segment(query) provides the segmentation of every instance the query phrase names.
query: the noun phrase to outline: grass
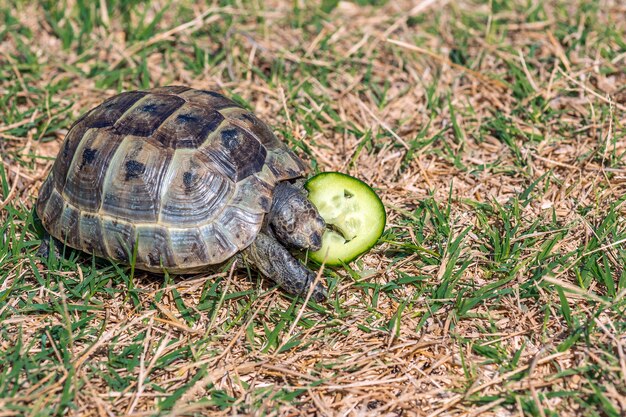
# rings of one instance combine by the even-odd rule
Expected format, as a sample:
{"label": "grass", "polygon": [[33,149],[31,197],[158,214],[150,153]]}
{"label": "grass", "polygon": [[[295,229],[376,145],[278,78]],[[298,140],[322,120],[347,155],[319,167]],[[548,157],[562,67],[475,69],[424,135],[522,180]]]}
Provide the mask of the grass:
{"label": "grass", "polygon": [[[617,416],[626,414],[626,256],[625,189],[626,115],[626,10],[620,1],[530,2],[518,0],[466,1],[252,1],[178,2],[129,0],[34,2],[0,0],[0,416],[95,415],[202,415],[206,413],[272,415],[440,415]],[[177,83],[220,90],[256,112],[317,171],[339,170],[359,177],[376,188],[388,209],[388,228],[374,250],[346,267],[322,271],[331,293],[328,303],[305,305],[261,280],[254,271],[227,268],[216,273],[158,278],[67,249],[62,257],[36,258],[42,230],[31,213],[37,192],[73,119],[118,91]]]}

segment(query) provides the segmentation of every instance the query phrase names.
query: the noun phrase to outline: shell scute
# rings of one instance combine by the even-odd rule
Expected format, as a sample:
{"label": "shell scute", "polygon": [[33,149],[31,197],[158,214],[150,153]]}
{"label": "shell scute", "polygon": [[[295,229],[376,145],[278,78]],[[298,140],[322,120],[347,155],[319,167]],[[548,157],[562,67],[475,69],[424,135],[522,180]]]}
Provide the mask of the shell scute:
{"label": "shell scute", "polygon": [[69,169],[74,157],[77,148],[80,144],[85,134],[90,129],[83,123],[76,123],[70,130],[66,136],[53,166],[51,175],[54,176],[57,186],[61,191],[65,186]]}
{"label": "shell scute", "polygon": [[175,115],[167,119],[154,134],[154,139],[165,147],[174,148],[186,148],[195,149],[206,141],[210,133],[214,132],[225,119],[218,111],[207,108],[191,105],[185,105],[180,108]]}
{"label": "shell scute", "polygon": [[103,254],[107,254],[107,249],[104,241],[102,224],[100,216],[96,214],[86,212],[82,212],[79,223],[80,245],[78,248],[92,254],[103,256]]}
{"label": "shell scute", "polygon": [[91,129],[84,136],[76,150],[73,160],[66,173],[67,178],[63,190],[64,197],[79,209],[92,212],[97,211],[101,204],[104,178],[110,170],[109,168],[111,161],[123,140],[122,136],[114,134],[107,130]]}
{"label": "shell scute", "polygon": [[39,196],[37,200],[35,205],[37,214],[40,218],[42,217],[46,206],[49,200],[51,195],[55,190],[55,179],[52,172],[51,172],[46,179],[43,184],[39,192]]}
{"label": "shell scute", "polygon": [[144,264],[152,269],[168,269],[176,265],[172,247],[168,230],[164,227],[159,225],[152,225],[148,226],[137,226],[137,263]]}
{"label": "shell scute", "polygon": [[220,110],[233,107],[241,107],[237,103],[214,91],[190,89],[190,90],[180,93],[179,96],[185,99],[189,102],[200,106],[217,110]]}
{"label": "shell scute", "polygon": [[149,94],[136,103],[134,106],[118,119],[114,126],[115,131],[121,135],[128,135],[144,137],[149,137],[180,107],[185,104],[185,100],[175,95],[153,94]]}
{"label": "shell scute", "polygon": [[132,137],[128,137],[119,145],[115,156],[110,163],[118,169],[108,171],[107,176],[103,183],[101,211],[139,222],[156,222],[158,218],[160,205],[160,194],[164,176],[168,169],[172,154],[143,140],[137,140]]}
{"label": "shell scute", "polygon": [[113,218],[105,217],[102,219],[103,233],[103,239],[107,248],[108,257],[122,262],[129,263],[132,258],[134,251],[136,239],[136,228],[133,224],[115,219]]}
{"label": "shell scute", "polygon": [[273,175],[278,181],[295,178],[302,176],[306,173],[306,166],[289,150],[285,148],[285,149],[275,151],[270,154],[266,163],[266,165]]}
{"label": "shell scute", "polygon": [[149,90],[150,93],[157,94],[171,94],[178,95],[186,91],[191,90],[191,88],[186,86],[174,85],[172,86],[168,86],[156,87]]}
{"label": "shell scute", "polygon": [[257,234],[263,221],[264,213],[256,213],[251,211],[246,208],[229,205],[222,213],[216,223],[220,225],[223,232],[230,242],[234,243],[238,247],[246,247],[253,241]]}
{"label": "shell scute", "polygon": [[113,126],[121,116],[125,114],[136,102],[140,100],[148,94],[147,92],[131,91],[133,92],[125,92],[115,96],[105,101],[101,104],[85,115],[84,119],[79,119],[78,123],[82,123],[88,128],[99,128]]}
{"label": "shell scute", "polygon": [[72,247],[77,248],[81,248],[79,221],[80,223],[80,211],[70,205],[65,204],[59,222],[59,228],[62,232],[64,239],[64,243]]}
{"label": "shell scute", "polygon": [[264,123],[253,114],[243,110],[235,110],[228,113],[228,120],[240,128],[244,129],[252,135],[258,140],[269,150],[280,148],[282,144],[265,123]]}
{"label": "shell scute", "polygon": [[253,213],[264,214],[269,212],[271,208],[273,186],[255,175],[253,175],[238,183],[238,191],[233,197],[230,203],[231,206],[245,207],[249,211]]}
{"label": "shell scute", "polygon": [[[200,235],[205,244],[207,252],[207,257],[210,264],[216,264],[222,262],[231,257],[241,249],[232,242],[222,228],[222,225],[216,222],[212,222],[200,228]],[[178,261],[182,263],[185,261],[179,257]]]}
{"label": "shell scute", "polygon": [[65,205],[64,199],[56,189],[53,189],[48,198],[43,204],[37,206],[42,208],[37,213],[49,234],[64,242],[65,240],[65,234],[60,225],[60,218],[63,212]]}
{"label": "shell scute", "polygon": [[230,199],[235,191],[235,184],[229,179],[216,170],[214,164],[207,157],[200,153],[188,152],[190,153],[177,153],[169,171],[164,181],[167,185],[164,189],[161,199],[160,221],[166,224],[174,226],[185,226],[189,227],[211,221],[221,212]]}
{"label": "shell scute", "polygon": [[232,180],[238,182],[257,172],[261,171],[265,163],[267,155],[267,151],[262,144],[246,131],[236,126],[222,128],[215,137],[200,148],[200,151],[208,156],[216,166],[222,169],[222,172]]}
{"label": "shell scute", "polygon": [[211,258],[209,249],[200,229],[194,228],[181,229],[176,228],[170,230],[170,238],[175,259],[175,265],[171,270],[175,272],[183,270],[188,270],[193,271],[206,265],[215,263],[220,261]]}

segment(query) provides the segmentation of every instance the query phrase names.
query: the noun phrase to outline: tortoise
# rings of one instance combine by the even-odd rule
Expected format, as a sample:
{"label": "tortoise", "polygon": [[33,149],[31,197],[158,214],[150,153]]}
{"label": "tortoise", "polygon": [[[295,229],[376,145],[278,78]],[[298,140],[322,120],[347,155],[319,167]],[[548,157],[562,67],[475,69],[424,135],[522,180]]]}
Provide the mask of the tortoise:
{"label": "tortoise", "polygon": [[[294,257],[292,250],[320,250],[325,223],[309,199],[303,185],[307,167],[260,119],[233,101],[216,92],[180,86],[165,86],[142,91],[127,91],[108,99],[79,118],[68,131],[54,164],[40,191],[36,206],[36,213],[46,231],[57,245],[65,245],[99,257],[127,264],[134,262],[135,268],[156,273],[188,274],[209,271],[237,256],[293,295],[305,295],[315,281],[315,274]],[[324,301],[327,289],[319,282],[311,291],[313,300]],[[46,254],[49,247],[42,245],[42,254]]]}

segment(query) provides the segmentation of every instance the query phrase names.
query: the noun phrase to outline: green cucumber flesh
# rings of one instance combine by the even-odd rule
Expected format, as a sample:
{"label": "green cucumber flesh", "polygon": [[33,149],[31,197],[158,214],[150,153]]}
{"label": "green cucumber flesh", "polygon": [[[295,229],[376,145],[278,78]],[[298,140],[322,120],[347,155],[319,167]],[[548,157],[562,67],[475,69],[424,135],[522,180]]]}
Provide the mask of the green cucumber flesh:
{"label": "green cucumber flesh", "polygon": [[369,249],[376,243],[383,232],[386,220],[386,215],[384,207],[378,195],[365,183],[355,178],[345,174],[336,172],[325,172],[312,177],[305,185],[308,192],[310,201],[314,204],[327,224],[327,228],[322,238],[322,247],[319,251],[311,252],[309,256],[313,261],[330,265],[339,265],[350,262]]}

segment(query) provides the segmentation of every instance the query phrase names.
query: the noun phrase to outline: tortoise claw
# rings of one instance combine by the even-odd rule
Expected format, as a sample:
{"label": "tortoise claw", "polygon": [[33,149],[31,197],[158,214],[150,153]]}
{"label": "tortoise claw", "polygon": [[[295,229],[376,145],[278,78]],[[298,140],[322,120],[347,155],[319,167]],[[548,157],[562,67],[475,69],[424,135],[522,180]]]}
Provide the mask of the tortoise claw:
{"label": "tortoise claw", "polygon": [[37,257],[45,259],[49,258],[51,246],[54,252],[56,258],[60,258],[62,252],[63,244],[55,238],[50,235],[46,232],[41,239],[41,243],[39,247],[36,252]]}

